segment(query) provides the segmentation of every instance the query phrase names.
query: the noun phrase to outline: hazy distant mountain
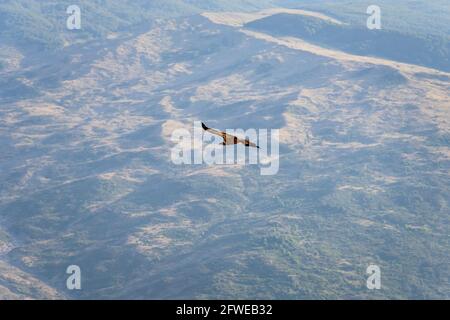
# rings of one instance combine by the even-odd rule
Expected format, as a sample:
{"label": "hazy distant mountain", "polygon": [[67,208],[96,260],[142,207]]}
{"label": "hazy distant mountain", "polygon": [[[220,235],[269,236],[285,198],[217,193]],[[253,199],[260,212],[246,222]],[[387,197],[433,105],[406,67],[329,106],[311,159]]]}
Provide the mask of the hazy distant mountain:
{"label": "hazy distant mountain", "polygon": [[324,46],[359,55],[383,57],[388,59],[426,66],[450,72],[450,42],[438,37],[430,37],[424,38],[394,31],[376,30],[370,30],[365,26],[358,26],[332,23],[318,18],[287,14],[278,14],[249,22],[246,27],[279,36],[294,36]]}
{"label": "hazy distant mountain", "polygon": [[[292,8],[307,9],[327,14],[353,26],[364,27],[368,16],[366,10],[368,6],[373,5],[373,1],[369,0],[230,0],[120,0],[81,0],[76,3],[82,10],[83,23],[82,29],[75,33],[66,30],[65,25],[67,17],[66,8],[74,3],[68,0],[53,1],[25,0],[3,0],[0,4],[0,39],[3,44],[8,40],[21,44],[24,49],[32,44],[36,44],[53,50],[72,43],[105,38],[113,32],[125,32],[128,27],[141,24],[148,24],[150,20],[170,17],[187,16],[207,11],[220,11],[251,12],[256,10],[282,6]],[[439,41],[450,42],[450,7],[447,0],[420,1],[414,0],[379,0],[376,4],[382,8],[382,20],[383,30],[399,32],[418,38],[422,41],[430,40],[427,37],[432,37],[435,50],[442,50]]]}
{"label": "hazy distant mountain", "polygon": [[147,23],[151,20],[179,16],[186,16],[210,10],[224,10],[243,11],[254,10],[270,6],[271,0],[248,0],[244,1],[222,0],[199,1],[193,0],[110,0],[106,1],[98,0],[81,0],[76,3],[82,10],[82,29],[76,33],[66,31],[66,22],[68,15],[65,10],[74,2],[69,0],[57,1],[23,0],[6,0],[0,3],[0,38],[17,41],[22,45],[37,44],[50,49],[56,49],[70,42],[76,42],[104,38],[110,33],[124,31],[125,28],[138,24]]}
{"label": "hazy distant mountain", "polygon": [[[367,56],[366,52],[340,51],[330,45],[325,48],[304,33],[287,38],[279,30],[286,22],[323,24],[299,11],[273,10],[246,14],[217,12],[148,20],[146,24],[128,24],[138,5],[110,1],[101,15],[126,26],[123,30],[105,27],[106,34],[116,29],[114,36],[78,41],[54,51],[39,51],[10,43],[1,45],[0,56],[0,143],[0,298],[173,298],[332,299],[347,298],[450,298],[448,265],[450,137],[449,128],[450,74],[430,68]],[[280,129],[280,172],[273,176],[261,176],[257,166],[174,165],[170,159],[172,130],[179,128],[191,128],[199,119],[214,127]],[[82,271],[82,291],[69,291],[66,287],[66,266],[78,264]],[[382,271],[382,290],[367,290],[367,265],[378,264]],[[278,21],[255,29],[255,24],[274,20]],[[195,7],[198,2],[184,2],[183,6]],[[41,9],[55,4],[47,0]],[[116,12],[108,6],[117,3]],[[78,37],[71,34],[65,41]]]}
{"label": "hazy distant mountain", "polygon": [[435,0],[431,1],[419,0],[399,0],[395,1],[385,0],[379,0],[375,3],[370,0],[281,0],[277,4],[294,8],[302,8],[321,12],[354,25],[365,26],[368,16],[366,13],[367,8],[372,5],[376,5],[380,7],[382,16],[382,25],[383,29],[398,31],[404,33],[418,34],[423,36],[430,35],[439,35],[448,38],[450,37],[450,29],[449,20],[450,8],[447,0]]}

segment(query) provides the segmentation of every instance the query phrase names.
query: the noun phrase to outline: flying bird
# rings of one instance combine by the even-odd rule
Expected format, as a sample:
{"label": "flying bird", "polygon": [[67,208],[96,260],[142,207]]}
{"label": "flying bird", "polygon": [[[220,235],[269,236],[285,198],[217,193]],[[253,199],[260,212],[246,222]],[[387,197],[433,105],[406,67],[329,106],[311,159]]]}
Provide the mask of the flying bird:
{"label": "flying bird", "polygon": [[206,131],[219,136],[223,138],[222,146],[223,145],[232,145],[236,144],[241,143],[248,147],[255,147],[259,149],[260,147],[255,144],[256,143],[251,142],[247,139],[244,140],[232,135],[225,133],[225,132],[214,129],[207,127],[202,121],[202,128]]}

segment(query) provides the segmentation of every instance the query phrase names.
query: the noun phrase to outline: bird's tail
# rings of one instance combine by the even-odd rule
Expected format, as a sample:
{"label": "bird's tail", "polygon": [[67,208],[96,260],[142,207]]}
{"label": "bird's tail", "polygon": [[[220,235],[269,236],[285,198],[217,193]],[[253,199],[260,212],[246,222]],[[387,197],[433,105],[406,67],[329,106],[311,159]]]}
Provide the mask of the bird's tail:
{"label": "bird's tail", "polygon": [[202,122],[201,124],[203,129],[206,130],[210,129]]}

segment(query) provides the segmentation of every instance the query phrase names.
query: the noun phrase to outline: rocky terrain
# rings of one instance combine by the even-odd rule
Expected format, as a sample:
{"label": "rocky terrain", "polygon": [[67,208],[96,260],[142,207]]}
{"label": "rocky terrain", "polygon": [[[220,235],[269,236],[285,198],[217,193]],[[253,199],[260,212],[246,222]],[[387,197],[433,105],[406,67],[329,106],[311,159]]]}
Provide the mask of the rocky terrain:
{"label": "rocky terrain", "polygon": [[[247,298],[254,299],[311,299],[450,298],[449,261],[450,74],[436,69],[325,48],[293,35],[280,35],[245,25],[283,13],[288,18],[305,16],[338,24],[339,20],[321,14],[281,9],[256,13],[204,13],[185,17],[158,19],[98,41],[73,45],[55,53],[28,53],[8,44],[2,45],[0,79],[0,299],[59,298],[113,299]],[[261,176],[258,166],[173,165],[170,157],[173,129],[192,128],[194,121],[204,121],[217,128],[257,128],[280,129],[280,171],[274,176]],[[82,290],[66,290],[66,267],[75,263],[82,269]],[[379,265],[382,271],[382,290],[368,290],[366,269],[369,264]]]}

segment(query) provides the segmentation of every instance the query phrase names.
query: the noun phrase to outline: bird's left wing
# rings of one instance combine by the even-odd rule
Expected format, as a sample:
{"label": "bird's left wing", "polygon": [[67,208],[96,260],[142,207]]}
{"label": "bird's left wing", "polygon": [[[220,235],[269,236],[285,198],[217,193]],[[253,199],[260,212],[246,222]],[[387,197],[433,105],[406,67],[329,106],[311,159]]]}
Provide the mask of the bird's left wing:
{"label": "bird's left wing", "polygon": [[226,133],[212,128],[207,127],[203,122],[202,124],[202,128],[206,131],[211,133],[222,137],[223,138],[224,138],[228,135]]}

